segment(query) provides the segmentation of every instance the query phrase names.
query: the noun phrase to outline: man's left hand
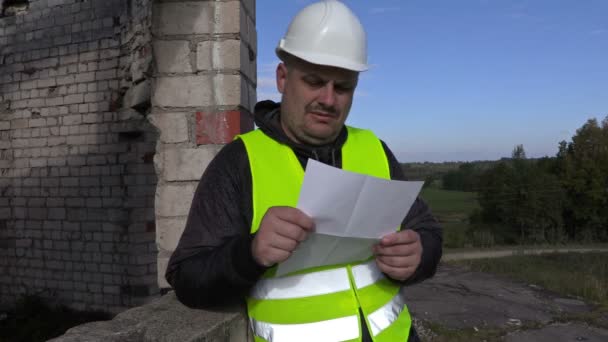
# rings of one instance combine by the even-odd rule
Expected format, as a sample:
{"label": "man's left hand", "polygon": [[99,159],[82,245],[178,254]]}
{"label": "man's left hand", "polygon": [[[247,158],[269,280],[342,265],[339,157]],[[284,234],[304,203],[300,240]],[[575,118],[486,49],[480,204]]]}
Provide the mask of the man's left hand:
{"label": "man's left hand", "polygon": [[393,279],[399,281],[403,281],[407,279],[414,273],[421,261],[422,247],[419,234],[411,229],[407,229],[398,232],[392,233],[383,237],[379,243],[375,245],[373,250],[376,257],[376,262],[381,271]]}

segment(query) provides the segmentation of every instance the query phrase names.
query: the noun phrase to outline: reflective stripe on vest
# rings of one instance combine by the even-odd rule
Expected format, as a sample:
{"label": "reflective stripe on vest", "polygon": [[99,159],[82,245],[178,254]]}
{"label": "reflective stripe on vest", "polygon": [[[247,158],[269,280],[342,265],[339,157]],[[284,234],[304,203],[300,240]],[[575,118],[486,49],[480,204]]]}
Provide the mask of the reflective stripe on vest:
{"label": "reflective stripe on vest", "polygon": [[315,341],[325,341],[329,342],[353,340],[359,338],[359,323],[357,314],[345,317],[317,322],[301,324],[274,324],[257,321],[254,319],[250,319],[252,327],[256,334],[268,342],[279,341],[308,342]]}
{"label": "reflective stripe on vest", "polygon": [[[256,341],[360,341],[359,309],[362,311],[374,341],[407,341],[411,320],[400,288],[377,268],[375,260],[366,263],[328,267],[306,270],[300,274],[276,278],[271,270],[255,285],[247,299],[249,317]],[[296,206],[304,172],[296,156],[290,148],[275,141],[257,130],[240,136],[247,150],[251,170],[253,214],[251,232],[256,232],[266,211],[273,206]],[[386,179],[390,178],[389,164],[380,140],[369,131],[348,127],[348,137],[341,151],[343,169]]]}
{"label": "reflective stripe on vest", "polygon": [[[353,315],[340,318],[311,323],[295,324],[274,324],[260,321],[250,318],[251,325],[256,334],[268,342],[277,341],[345,341],[359,338],[359,330],[358,315]],[[378,336],[383,331],[389,327],[397,318],[405,306],[405,298],[400,291],[391,301],[379,309],[368,315],[370,333],[372,337]]]}
{"label": "reflective stripe on vest", "polygon": [[[351,285],[348,276],[348,272],[346,267],[340,267],[331,269],[285,277],[271,278],[266,278],[259,280],[251,291],[250,296],[257,299],[290,299],[328,294],[343,291],[350,289]],[[353,266],[351,270],[356,287],[360,289],[376,283],[382,279],[386,279],[383,273],[375,266],[375,261],[371,260],[363,264]]]}

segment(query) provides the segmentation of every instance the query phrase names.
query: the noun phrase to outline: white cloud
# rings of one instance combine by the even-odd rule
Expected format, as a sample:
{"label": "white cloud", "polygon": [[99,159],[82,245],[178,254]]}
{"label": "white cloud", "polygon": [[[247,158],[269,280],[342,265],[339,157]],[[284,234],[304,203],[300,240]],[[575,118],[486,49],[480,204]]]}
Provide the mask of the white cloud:
{"label": "white cloud", "polygon": [[590,32],[590,34],[595,35],[605,34],[608,33],[608,29],[595,29]]}

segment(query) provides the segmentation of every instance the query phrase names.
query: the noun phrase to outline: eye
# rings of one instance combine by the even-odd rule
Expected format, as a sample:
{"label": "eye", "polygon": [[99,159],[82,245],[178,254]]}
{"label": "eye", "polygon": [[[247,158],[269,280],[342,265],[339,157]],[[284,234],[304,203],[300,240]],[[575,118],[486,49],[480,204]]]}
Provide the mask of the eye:
{"label": "eye", "polygon": [[322,87],[326,82],[322,79],[318,77],[311,76],[309,77],[304,77],[303,80],[306,84],[310,86],[315,88]]}
{"label": "eye", "polygon": [[348,93],[353,91],[355,87],[353,85],[349,84],[336,84],[335,87],[335,91],[341,93]]}

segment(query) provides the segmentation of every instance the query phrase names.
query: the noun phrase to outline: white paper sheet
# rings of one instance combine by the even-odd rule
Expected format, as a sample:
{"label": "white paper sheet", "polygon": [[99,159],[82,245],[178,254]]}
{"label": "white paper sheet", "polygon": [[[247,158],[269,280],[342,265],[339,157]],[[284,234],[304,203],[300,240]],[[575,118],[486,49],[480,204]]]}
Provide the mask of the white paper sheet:
{"label": "white paper sheet", "polygon": [[364,260],[372,256],[372,246],[383,236],[396,231],[415,200],[424,182],[392,181],[346,171],[323,164],[309,159],[297,207],[312,218],[315,223],[315,232],[295,250],[289,259],[279,265],[277,275],[283,275],[306,268]]}

